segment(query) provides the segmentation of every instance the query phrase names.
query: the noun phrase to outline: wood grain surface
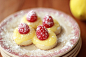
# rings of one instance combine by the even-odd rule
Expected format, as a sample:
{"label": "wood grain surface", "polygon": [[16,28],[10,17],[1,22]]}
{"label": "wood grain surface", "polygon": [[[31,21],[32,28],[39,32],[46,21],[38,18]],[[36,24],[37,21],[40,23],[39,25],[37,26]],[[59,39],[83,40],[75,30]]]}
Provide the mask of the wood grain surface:
{"label": "wood grain surface", "polygon": [[[40,8],[38,7],[47,8],[52,8],[58,10],[59,10],[66,13],[67,14],[69,14],[71,16],[76,20],[80,27],[81,31],[82,45],[82,46],[81,50],[77,56],[78,57],[86,57],[85,53],[86,55],[86,21],[81,21],[74,17],[71,12],[70,9],[69,4],[70,0],[0,0],[0,22],[4,20],[4,18],[5,18],[11,14],[12,14],[20,10],[28,9],[33,8]],[[0,57],[2,57],[1,54]],[[75,10],[76,10],[76,9],[75,8]]]}

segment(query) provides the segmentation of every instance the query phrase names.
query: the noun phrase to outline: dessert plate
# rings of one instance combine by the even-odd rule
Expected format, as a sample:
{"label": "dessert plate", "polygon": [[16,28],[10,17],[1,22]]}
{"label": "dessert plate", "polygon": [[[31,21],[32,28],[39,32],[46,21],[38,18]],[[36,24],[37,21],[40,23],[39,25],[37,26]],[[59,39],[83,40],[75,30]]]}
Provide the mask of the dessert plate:
{"label": "dessert plate", "polygon": [[1,50],[1,55],[4,57],[12,57],[6,54],[2,51]]}
{"label": "dessert plate", "polygon": [[82,40],[79,41],[81,42],[79,47],[76,53],[76,54],[73,55],[76,56],[77,56],[81,48],[82,44]]}
{"label": "dessert plate", "polygon": [[[64,55],[61,56],[70,57],[68,56],[72,57],[76,57],[79,52],[80,51],[82,42],[81,41],[81,37],[80,39],[76,46],[71,50],[69,51],[71,52],[69,52]],[[11,57],[11,56],[7,54],[2,50],[4,49],[1,49],[1,53],[3,57]]]}
{"label": "dessert plate", "polygon": [[81,48],[81,43],[82,45],[81,40],[82,39],[80,39],[76,46],[72,49],[69,51],[71,52],[69,52],[65,55],[64,56],[66,57],[71,56],[72,57],[76,57],[79,52]]}
{"label": "dessert plate", "polygon": [[[37,9],[33,9],[23,10],[11,15],[6,18],[5,19],[5,20],[1,22],[0,27],[0,45],[2,49],[3,49],[5,53],[15,57],[16,56],[24,57],[27,56],[27,57],[30,56],[60,56],[68,52],[73,48],[74,48],[74,46],[78,43],[80,36],[80,30],[78,25],[76,21],[70,16],[60,11],[58,11],[53,9],[39,8],[35,8]],[[51,16],[59,22],[62,28],[62,30],[60,34],[58,36],[57,34],[58,42],[58,43],[56,47],[52,49],[48,50],[41,50],[34,46],[33,44],[29,46],[23,47],[18,46],[13,40],[12,35],[13,35],[13,31],[19,24],[23,16],[29,12],[27,11],[29,11],[32,10],[36,11],[37,14],[42,20],[43,18],[46,14],[52,15]]]}

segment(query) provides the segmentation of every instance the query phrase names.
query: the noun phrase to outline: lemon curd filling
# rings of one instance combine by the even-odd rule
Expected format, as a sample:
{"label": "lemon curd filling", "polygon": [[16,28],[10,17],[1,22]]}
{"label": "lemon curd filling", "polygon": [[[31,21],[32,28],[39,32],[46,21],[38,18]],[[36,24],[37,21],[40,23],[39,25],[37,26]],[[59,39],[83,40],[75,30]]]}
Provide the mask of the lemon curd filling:
{"label": "lemon curd filling", "polygon": [[44,40],[43,41],[38,39],[36,35],[35,36],[32,41],[33,41],[34,44],[44,45],[45,46],[49,46],[53,45],[57,42],[57,38],[54,32],[53,32],[49,30],[49,35],[48,39]]}
{"label": "lemon curd filling", "polygon": [[38,17],[36,21],[35,22],[31,22],[27,21],[26,16],[28,15],[25,15],[21,21],[21,23],[26,23],[30,26],[36,29],[38,25],[41,25],[42,24],[42,20]]}
{"label": "lemon curd filling", "polygon": [[47,28],[48,30],[52,30],[54,33],[60,25],[59,24],[56,20],[54,20],[54,24],[51,28]]}
{"label": "lemon curd filling", "polygon": [[30,40],[34,37],[35,33],[35,30],[34,29],[30,27],[30,29],[29,33],[25,34],[21,34],[18,32],[18,28],[15,29],[13,34],[13,38],[16,43],[19,44],[20,44],[25,41]]}

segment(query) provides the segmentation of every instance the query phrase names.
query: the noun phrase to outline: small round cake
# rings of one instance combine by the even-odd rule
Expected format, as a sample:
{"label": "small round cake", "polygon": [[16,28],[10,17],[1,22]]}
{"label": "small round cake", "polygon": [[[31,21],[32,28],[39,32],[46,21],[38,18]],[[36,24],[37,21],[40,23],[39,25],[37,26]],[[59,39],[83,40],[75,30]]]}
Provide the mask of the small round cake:
{"label": "small round cake", "polygon": [[21,23],[27,23],[27,24],[35,29],[37,28],[37,26],[42,24],[42,21],[39,16],[37,16],[36,12],[32,10],[30,11],[26,14],[24,14],[26,15],[22,18]]}
{"label": "small round cake", "polygon": [[32,38],[33,38],[35,34],[35,30],[31,27],[30,27],[26,24],[25,23],[21,23],[17,28],[15,28],[13,35],[13,39],[15,42],[17,44],[21,46],[26,46],[32,44]]}
{"label": "small round cake", "polygon": [[59,34],[61,31],[61,27],[57,20],[53,19],[52,16],[48,15],[46,15],[43,19],[43,25],[49,30],[51,30],[57,34]]}
{"label": "small round cake", "polygon": [[35,46],[41,49],[46,50],[52,49],[52,48],[56,46],[57,42],[57,38],[55,33],[50,30],[48,32],[47,28],[44,28],[46,27],[41,25],[39,26],[38,26],[36,30],[36,34],[34,38],[33,39],[33,44],[35,44]]}

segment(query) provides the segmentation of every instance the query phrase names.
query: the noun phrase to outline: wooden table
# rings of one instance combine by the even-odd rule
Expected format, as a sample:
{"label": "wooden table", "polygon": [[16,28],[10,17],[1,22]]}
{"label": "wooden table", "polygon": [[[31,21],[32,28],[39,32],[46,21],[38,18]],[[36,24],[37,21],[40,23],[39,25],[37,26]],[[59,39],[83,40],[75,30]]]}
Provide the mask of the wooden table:
{"label": "wooden table", "polygon": [[[80,52],[77,57],[86,57],[85,55],[86,53],[86,21],[81,21],[74,17],[71,13],[69,5],[70,0],[0,0],[0,22],[6,17],[13,13],[14,13],[20,10],[32,8],[44,7],[45,8],[51,8],[62,11],[70,15],[76,20],[80,27],[81,31],[82,45],[81,51]],[[2,57],[1,54],[0,57]],[[76,9],[75,8],[75,10],[76,10]]]}

